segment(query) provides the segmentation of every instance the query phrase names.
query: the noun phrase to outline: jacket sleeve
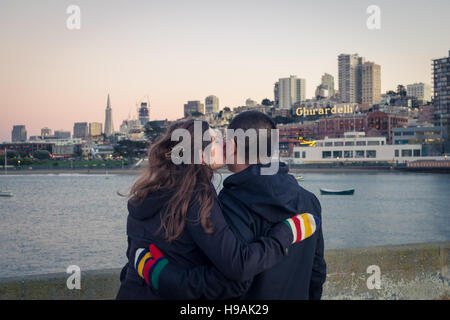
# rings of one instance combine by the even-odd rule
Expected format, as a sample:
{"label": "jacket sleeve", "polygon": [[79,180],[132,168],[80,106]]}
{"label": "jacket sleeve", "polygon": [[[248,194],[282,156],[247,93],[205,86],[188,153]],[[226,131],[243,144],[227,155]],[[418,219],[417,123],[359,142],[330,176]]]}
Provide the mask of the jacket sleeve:
{"label": "jacket sleeve", "polygon": [[236,298],[241,296],[247,291],[251,284],[251,281],[233,281],[225,277],[219,270],[212,266],[199,266],[191,268],[182,268],[170,262],[163,270],[160,276],[160,283],[158,292],[161,297],[165,299],[178,300],[196,300],[201,299],[216,300]]}
{"label": "jacket sleeve", "polygon": [[[326,263],[324,259],[324,242],[322,230],[323,223],[323,219],[318,233],[315,253],[314,257],[312,273],[310,282],[309,295],[309,300],[320,300],[322,295],[322,291],[323,285],[326,280]],[[315,207],[317,207],[316,211],[322,220],[321,211],[321,207],[319,202],[316,197],[315,202]]]}
{"label": "jacket sleeve", "polygon": [[259,238],[253,242],[247,244],[238,240],[227,224],[225,220],[217,200],[216,200],[211,211],[210,220],[214,229],[212,233],[207,233],[200,224],[198,217],[199,207],[194,201],[188,213],[188,220],[186,226],[193,240],[221,273],[226,277],[232,280],[241,281],[250,280],[256,275],[280,262],[287,253],[289,247],[292,241],[292,234],[288,227],[272,228],[274,231],[271,236]]}

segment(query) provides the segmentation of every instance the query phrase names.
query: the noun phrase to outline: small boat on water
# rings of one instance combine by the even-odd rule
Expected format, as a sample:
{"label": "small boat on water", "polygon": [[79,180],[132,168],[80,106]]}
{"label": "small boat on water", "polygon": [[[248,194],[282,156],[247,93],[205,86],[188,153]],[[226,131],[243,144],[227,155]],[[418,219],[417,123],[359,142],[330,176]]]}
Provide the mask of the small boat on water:
{"label": "small boat on water", "polygon": [[0,191],[0,197],[12,197],[12,192],[8,191]]}
{"label": "small boat on water", "polygon": [[297,181],[303,181],[304,180],[303,176],[297,176],[295,177]]}
{"label": "small boat on water", "polygon": [[321,195],[322,194],[327,195],[325,194],[332,195],[330,194],[337,195],[353,195],[355,190],[356,189],[349,189],[337,190],[320,188]]}

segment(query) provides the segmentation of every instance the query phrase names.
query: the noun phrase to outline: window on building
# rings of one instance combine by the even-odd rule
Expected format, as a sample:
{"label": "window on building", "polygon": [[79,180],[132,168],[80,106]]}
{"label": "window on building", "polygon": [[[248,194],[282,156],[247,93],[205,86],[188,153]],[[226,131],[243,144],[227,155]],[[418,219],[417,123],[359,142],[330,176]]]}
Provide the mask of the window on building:
{"label": "window on building", "polygon": [[420,157],[420,149],[414,149],[413,151],[414,157]]}
{"label": "window on building", "polygon": [[358,146],[365,146],[366,145],[366,141],[357,141],[356,144]]}
{"label": "window on building", "polygon": [[346,141],[345,144],[345,146],[354,146],[354,141]]}
{"label": "window on building", "polygon": [[356,150],[355,153],[355,158],[364,158],[364,151],[362,150]]}
{"label": "window on building", "polygon": [[342,151],[333,151],[333,158],[342,158]]}
{"label": "window on building", "polygon": [[366,157],[369,158],[376,158],[376,150],[367,150],[366,153]]}
{"label": "window on building", "polygon": [[395,151],[395,157],[399,157],[399,151],[397,148]]}
{"label": "window on building", "polygon": [[343,146],[343,142],[336,142],[335,141],[334,146]]}
{"label": "window on building", "polygon": [[300,152],[294,152],[294,157],[296,158],[300,158]]}
{"label": "window on building", "polygon": [[345,150],[344,153],[344,158],[353,158],[353,151],[351,150]]}
{"label": "window on building", "polygon": [[323,143],[322,142],[318,142],[317,145],[318,147],[322,147],[323,145]]}
{"label": "window on building", "polygon": [[405,149],[403,150],[402,151],[402,157],[411,157],[412,155],[412,150],[410,149]]}
{"label": "window on building", "polygon": [[323,151],[322,154],[322,158],[324,159],[331,158],[331,151]]}
{"label": "window on building", "polygon": [[368,145],[371,146],[376,145],[380,145],[380,141],[376,140],[378,141],[368,141]]}
{"label": "window on building", "polygon": [[306,158],[306,153],[304,150],[302,153],[302,158]]}
{"label": "window on building", "polygon": [[331,146],[334,144],[331,142],[325,142],[325,146]]}
{"label": "window on building", "polygon": [[394,136],[401,136],[401,132],[394,132]]}

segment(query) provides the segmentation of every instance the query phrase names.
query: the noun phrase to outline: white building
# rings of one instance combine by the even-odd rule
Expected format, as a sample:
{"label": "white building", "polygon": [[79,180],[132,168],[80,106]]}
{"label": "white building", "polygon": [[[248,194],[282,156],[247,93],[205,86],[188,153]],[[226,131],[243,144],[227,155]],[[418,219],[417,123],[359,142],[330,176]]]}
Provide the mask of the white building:
{"label": "white building", "polygon": [[256,107],[258,103],[254,100],[251,99],[251,98],[247,98],[245,103],[246,107],[252,108]]}
{"label": "white building", "polygon": [[205,98],[205,110],[206,114],[217,113],[219,112],[219,99],[217,96],[211,95]]}
{"label": "white building", "polygon": [[275,89],[278,100],[278,107],[282,109],[291,109],[294,104],[299,103],[305,100],[306,94],[306,80],[298,78],[292,75],[288,78],[280,78],[278,82],[275,85]]}
{"label": "white building", "polygon": [[407,95],[413,97],[424,100],[425,101],[431,101],[432,95],[431,86],[427,84],[423,83],[413,83],[415,84],[411,84],[407,85]]}
{"label": "white building", "polygon": [[[408,161],[423,160],[421,148],[421,144],[397,145],[388,145],[386,142],[386,137],[366,137],[364,132],[348,132],[344,134],[344,138],[334,138],[330,139],[326,136],[324,140],[317,140],[315,146],[308,147],[304,146],[294,147],[294,154],[293,163],[297,164],[320,163],[347,162],[390,162],[394,164],[400,163],[404,163]],[[432,159],[432,157],[426,157],[426,159]]]}

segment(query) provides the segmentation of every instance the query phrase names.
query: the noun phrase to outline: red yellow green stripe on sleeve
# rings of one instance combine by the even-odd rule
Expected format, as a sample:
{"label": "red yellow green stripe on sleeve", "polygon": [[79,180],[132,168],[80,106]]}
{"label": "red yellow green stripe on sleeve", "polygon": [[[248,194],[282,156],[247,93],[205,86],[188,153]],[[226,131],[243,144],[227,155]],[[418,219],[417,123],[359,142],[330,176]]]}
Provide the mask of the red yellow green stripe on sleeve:
{"label": "red yellow green stripe on sleeve", "polygon": [[293,235],[293,243],[301,241],[313,235],[316,230],[320,227],[320,218],[319,218],[308,213],[304,213],[302,214],[298,214],[288,219],[284,220],[284,222],[290,229]]}
{"label": "red yellow green stripe on sleeve", "polygon": [[157,247],[151,244],[148,249],[144,248],[140,248],[136,250],[135,257],[134,266],[136,270],[140,277],[144,278],[148,285],[158,290],[159,282],[159,277],[162,270],[167,265],[168,261]]}

